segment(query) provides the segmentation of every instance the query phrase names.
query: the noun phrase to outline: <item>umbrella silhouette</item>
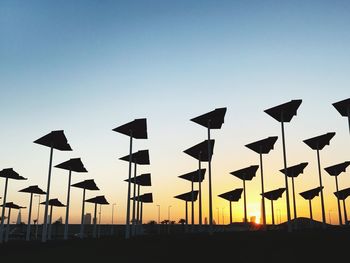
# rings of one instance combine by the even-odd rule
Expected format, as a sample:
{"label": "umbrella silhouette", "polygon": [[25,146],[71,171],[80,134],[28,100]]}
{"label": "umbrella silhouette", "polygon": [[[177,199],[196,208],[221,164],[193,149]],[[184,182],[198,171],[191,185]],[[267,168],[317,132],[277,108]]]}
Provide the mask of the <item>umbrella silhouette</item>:
{"label": "umbrella silhouette", "polygon": [[317,152],[318,169],[319,175],[319,179],[321,190],[321,198],[322,216],[323,226],[325,229],[326,225],[326,222],[325,211],[323,193],[322,179],[321,175],[321,171],[320,156],[319,151],[323,149],[325,146],[330,144],[330,140],[334,137],[335,133],[336,132],[331,132],[302,141],[306,144],[313,150],[316,150]]}
{"label": "umbrella silhouette", "polygon": [[319,196],[319,193],[322,191],[323,187],[323,186],[321,187],[317,187],[300,193],[300,194],[304,199],[309,201],[309,207],[310,215],[310,219],[313,219],[312,210],[312,206],[311,202],[312,200],[315,196]]}
{"label": "umbrella silhouette", "polygon": [[46,242],[47,234],[47,226],[48,204],[50,192],[51,171],[52,165],[53,153],[53,149],[56,149],[62,151],[72,151],[72,149],[68,143],[65,135],[63,130],[55,130],[57,131],[52,131],[48,134],[34,141],[34,143],[36,143],[50,148],[50,156],[49,165],[48,176],[45,206],[44,217],[44,221],[42,235],[42,242]]}
{"label": "umbrella silhouette", "polygon": [[[137,166],[137,164],[142,165],[148,165],[150,164],[149,155],[149,151],[147,150],[141,150],[130,155],[129,157],[129,155],[119,158],[120,160],[129,161],[131,160],[132,163],[134,163],[134,180],[136,180]],[[135,218],[136,206],[136,201],[134,197],[133,201],[132,220],[132,224],[133,228],[132,231],[132,235],[136,235],[136,222]],[[136,195],[136,184],[134,184],[133,191],[133,197],[137,196]],[[130,182],[127,183],[130,184]]]}
{"label": "umbrella silhouette", "polygon": [[142,226],[143,212],[143,203],[153,203],[153,197],[152,193],[146,193],[140,196],[134,197],[132,197],[132,199],[136,199],[140,201],[138,202],[141,202],[140,213],[140,223]]}
{"label": "umbrella silhouette", "polygon": [[332,104],[341,115],[341,116],[346,117],[348,118],[349,130],[350,133],[350,98],[347,99],[343,100]]}
{"label": "umbrella silhouette", "polygon": [[305,168],[308,164],[307,162],[304,162],[297,165],[292,166],[288,167],[285,169],[281,169],[280,172],[282,172],[285,176],[290,177],[291,177],[292,181],[292,189],[293,199],[294,215],[294,219],[298,218],[297,217],[296,200],[295,195],[294,178],[296,177],[303,172]]}
{"label": "umbrella silhouette", "polygon": [[102,196],[97,196],[93,198],[87,199],[86,202],[93,203],[95,204],[94,213],[94,224],[93,233],[93,237],[96,238],[96,233],[97,209],[97,204],[99,204],[101,208],[102,205],[107,205],[110,203],[106,200],[105,196],[101,195]]}
{"label": "umbrella silhouette", "polygon": [[[325,168],[324,169],[328,174],[335,177],[336,187],[336,192],[338,192],[339,191],[338,186],[338,175],[340,175],[340,173],[345,172],[347,167],[350,165],[350,162],[348,161],[341,163]],[[340,225],[342,225],[342,217],[341,213],[340,202],[339,198],[337,198],[338,207],[339,221]]]}
{"label": "umbrella silhouette", "polygon": [[[284,103],[274,107],[268,109],[264,111],[266,113],[276,120],[281,123],[282,137],[283,155],[284,165],[284,169],[288,168],[287,167],[286,147],[285,144],[284,123],[286,122],[290,122],[295,115],[297,115],[297,111],[302,102],[302,100],[291,100],[290,102]],[[290,223],[291,218],[290,213],[289,191],[288,186],[288,179],[286,175],[285,177],[286,199],[287,216],[287,220],[288,230],[290,233],[292,231],[292,227]]]}
{"label": "umbrella silhouette", "polygon": [[264,188],[263,171],[263,167],[262,154],[268,154],[274,147],[274,145],[278,138],[277,136],[274,136],[261,140],[245,145],[247,147],[260,155],[260,166],[261,178],[262,198],[262,211],[263,225],[266,226],[266,218],[265,203]]}
{"label": "umbrella silhouette", "polygon": [[266,192],[263,194],[265,197],[271,201],[272,220],[272,225],[276,224],[275,223],[274,216],[274,212],[273,201],[277,200],[278,198],[282,197],[282,195],[286,189],[284,188],[279,188],[274,190]]}
{"label": "umbrella silhouette", "polygon": [[[120,126],[114,129],[113,130],[113,131],[126,135],[130,137],[129,156],[129,164],[128,179],[130,180],[131,178],[132,160],[131,161],[132,153],[132,140],[133,138],[138,139],[146,139],[148,138],[147,131],[147,125],[146,120],[147,119],[144,118],[140,119],[135,119],[135,120]],[[130,204],[131,188],[131,184],[129,180],[128,184],[127,201],[126,224],[125,238],[128,239],[130,236]]]}
{"label": "umbrella silhouette", "polygon": [[230,213],[230,224],[232,224],[233,223],[232,218],[232,202],[238,202],[241,197],[242,191],[243,193],[243,188],[239,188],[232,190],[233,191],[226,192],[222,194],[218,195],[220,197],[229,201]]}
{"label": "umbrella silhouette", "polygon": [[80,232],[80,238],[83,239],[84,235],[84,221],[85,203],[85,191],[88,190],[99,190],[93,179],[88,179],[74,184],[72,185],[71,186],[84,189],[83,190],[83,194],[82,207],[81,221]]}
{"label": "umbrella silhouette", "polygon": [[2,209],[7,208],[9,208],[7,220],[7,227],[6,231],[5,242],[7,242],[9,238],[10,219],[11,213],[11,209],[18,209],[25,208],[27,207],[23,207],[13,203],[14,202],[8,202],[6,203],[2,205],[0,205],[4,208]]}
{"label": "umbrella silhouette", "polygon": [[[207,139],[208,147],[208,156],[210,156],[211,157],[212,153],[212,149],[210,135],[210,130],[213,129],[221,129],[227,109],[226,107],[222,108],[217,108],[214,110],[199,116],[191,119],[191,121],[192,121],[198,124],[207,128],[208,140]],[[209,172],[208,176],[209,186],[209,230],[211,234],[213,231],[212,223],[213,219],[212,204],[212,191],[211,168],[211,158],[208,159],[208,168]]]}
{"label": "umbrella silhouette", "polygon": [[34,185],[23,189],[19,190],[19,192],[30,193],[30,199],[29,208],[28,219],[26,236],[26,240],[29,241],[30,239],[31,218],[32,206],[33,194],[40,194],[38,195],[46,194],[45,192],[36,185]]}
{"label": "umbrella silhouette", "polygon": [[247,223],[247,215],[246,198],[246,194],[245,181],[248,180],[252,180],[254,176],[255,178],[256,172],[259,167],[258,165],[254,165],[238,170],[229,173],[237,177],[243,181],[244,199],[244,222]]}
{"label": "umbrella silhouette", "polygon": [[346,198],[350,195],[350,186],[349,188],[343,189],[336,192],[334,192],[335,196],[339,199],[337,200],[341,200],[343,201],[344,217],[345,224],[348,224],[346,208],[345,202]]}
{"label": "umbrella silhouette", "polygon": [[[52,234],[52,226],[53,208],[54,206],[59,207],[65,207],[65,205],[60,202],[57,198],[53,198],[55,199],[49,199],[48,204],[50,207],[50,212],[49,217],[50,219],[48,225],[49,223],[48,234],[48,240],[51,240]],[[41,202],[40,204],[46,205],[46,202]]]}
{"label": "umbrella silhouette", "polygon": [[0,177],[6,178],[5,182],[5,186],[3,199],[2,212],[1,218],[0,235],[0,243],[2,243],[4,236],[4,219],[5,207],[7,195],[8,181],[9,179],[20,180],[26,180],[28,179],[21,176],[11,168],[6,168],[0,171]]}
{"label": "umbrella silhouette", "polygon": [[[191,182],[191,191],[193,194],[194,188],[194,182],[198,182],[199,184],[199,203],[200,201],[199,208],[199,224],[201,225],[201,183],[204,179],[206,169],[200,169],[193,171],[179,176],[180,179],[181,178],[187,180]],[[192,215],[191,213],[192,219],[192,225],[194,225],[194,204],[192,200],[192,207],[191,205],[192,211]]]}
{"label": "umbrella silhouette", "polygon": [[198,196],[198,191],[196,190],[194,191],[193,191],[178,195],[173,198],[176,198],[185,201],[185,214],[186,230],[187,232],[188,220],[188,202],[196,201]]}
{"label": "umbrella silhouette", "polygon": [[66,214],[65,219],[64,238],[65,240],[68,239],[68,234],[69,218],[69,214],[70,196],[71,176],[72,171],[80,173],[86,173],[87,171],[82,162],[80,158],[74,158],[59,164],[54,167],[58,168],[70,171],[69,172],[68,185],[67,197]]}
{"label": "umbrella silhouette", "polygon": [[[183,152],[198,160],[199,166],[197,171],[198,173],[198,177],[200,177],[200,171],[202,171],[201,164],[202,161],[210,163],[213,153],[213,152],[215,141],[213,140],[207,141],[209,140],[206,140],[189,148]],[[199,224],[201,227],[202,223],[202,197],[201,184],[203,180],[201,181],[200,179],[199,184]],[[193,220],[194,212],[194,206],[192,202],[192,225],[194,222],[194,218]]]}

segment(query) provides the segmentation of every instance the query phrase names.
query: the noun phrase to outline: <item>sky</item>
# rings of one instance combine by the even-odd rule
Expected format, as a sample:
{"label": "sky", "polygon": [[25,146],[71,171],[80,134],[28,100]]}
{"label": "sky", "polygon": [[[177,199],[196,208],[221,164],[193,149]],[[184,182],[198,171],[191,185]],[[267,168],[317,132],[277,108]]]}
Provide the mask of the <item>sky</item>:
{"label": "sky", "polygon": [[[17,191],[30,185],[37,185],[46,191],[49,155],[49,149],[32,142],[53,130],[64,130],[73,152],[54,151],[53,166],[71,158],[81,158],[89,173],[85,174],[72,173],[72,183],[93,178],[101,191],[88,191],[86,198],[104,194],[111,205],[103,207],[101,223],[110,224],[112,217],[112,206],[114,202],[114,223],[125,224],[128,163],[117,159],[128,154],[128,137],[111,130],[116,127],[138,118],[147,118],[148,140],[134,140],[134,151],[149,149],[151,165],[138,167],[138,174],[151,172],[152,186],[141,188],[142,193],[153,192],[154,204],[144,204],[144,222],[157,219],[159,210],[161,219],[177,220],[184,218],[185,204],[173,196],[190,191],[190,183],[177,176],[198,169],[197,161],[185,154],[184,150],[206,139],[206,130],[189,119],[221,107],[228,107],[222,129],[212,131],[215,146],[212,165],[213,203],[214,221],[229,223],[229,203],[217,196],[221,193],[242,187],[242,182],[229,172],[259,163],[259,156],[243,145],[271,136],[278,136],[274,151],[263,157],[265,191],[284,187],[282,147],[280,124],[265,113],[265,109],[296,99],[302,99],[302,103],[294,119],[285,125],[288,167],[303,162],[310,163],[295,181],[298,216],[309,217],[308,203],[298,193],[319,186],[316,153],[304,144],[303,140],[329,132],[337,132],[330,144],[321,151],[322,168],[349,160],[349,134],[347,121],[333,108],[332,103],[349,98],[350,40],[350,1],[232,1],[190,0],[78,1],[34,1],[2,0],[0,4],[0,90],[1,94],[0,169],[11,167],[29,180],[25,181],[10,181],[7,200],[29,207],[29,196]],[[338,223],[334,179],[322,169],[327,223]],[[248,216],[260,216],[260,170],[246,185]],[[65,205],[69,172],[53,168],[51,181],[50,198],[59,198]],[[82,190],[71,188],[70,223],[80,223]],[[285,195],[274,203],[276,219],[286,220]],[[208,180],[207,175],[203,183],[203,218],[208,216]],[[243,221],[243,199],[233,205],[233,221]],[[320,198],[316,197],[312,202],[314,219],[321,220]],[[349,170],[339,176],[339,189],[350,187]],[[56,208],[52,219],[64,218],[65,208]],[[267,222],[271,222],[271,207],[266,202]],[[93,212],[93,204],[86,204],[86,212]],[[28,209],[22,209],[22,218],[27,218]],[[37,210],[38,198],[34,198],[33,209]],[[40,210],[40,222],[44,212],[43,205]],[[0,190],[6,181],[0,179]],[[195,204],[197,221],[199,207]]]}

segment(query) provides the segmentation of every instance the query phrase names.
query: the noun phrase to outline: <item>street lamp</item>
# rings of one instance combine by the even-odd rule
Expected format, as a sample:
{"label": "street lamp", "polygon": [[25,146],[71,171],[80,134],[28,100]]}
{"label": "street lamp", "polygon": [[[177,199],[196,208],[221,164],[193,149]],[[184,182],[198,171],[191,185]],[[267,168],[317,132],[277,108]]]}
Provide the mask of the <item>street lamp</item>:
{"label": "street lamp", "polygon": [[160,205],[156,205],[158,206],[158,225],[160,222]]}

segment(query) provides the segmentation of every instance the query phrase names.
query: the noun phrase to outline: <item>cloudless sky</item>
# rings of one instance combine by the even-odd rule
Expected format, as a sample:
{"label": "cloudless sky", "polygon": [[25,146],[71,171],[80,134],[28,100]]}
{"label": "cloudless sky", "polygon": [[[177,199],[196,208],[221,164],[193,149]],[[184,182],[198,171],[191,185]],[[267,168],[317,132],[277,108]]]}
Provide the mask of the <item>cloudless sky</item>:
{"label": "cloudless sky", "polygon": [[[177,176],[197,169],[197,161],[184,154],[184,150],[206,139],[206,130],[189,119],[219,107],[228,107],[223,129],[213,131],[212,136],[216,141],[213,160],[214,217],[217,221],[217,210],[224,213],[228,222],[228,204],[216,195],[242,186],[242,182],[228,173],[259,162],[258,156],[243,145],[270,136],[280,136],[273,151],[268,156],[264,156],[265,190],[284,187],[284,177],[278,170],[283,167],[279,124],[262,111],[295,98],[304,100],[296,116],[286,127],[288,165],[310,162],[304,173],[296,179],[296,193],[318,186],[316,154],[301,141],[333,130],[337,133],[330,145],[321,152],[321,165],[326,167],[349,159],[349,137],[347,123],[331,104],[349,97],[350,55],[350,1],[213,1],[169,0],[127,1],[29,1],[3,0],[0,4],[0,63],[1,133],[0,168],[11,167],[29,180],[23,182],[10,181],[8,199],[28,207],[29,197],[16,191],[29,185],[37,184],[46,191],[49,149],[32,142],[53,130],[64,130],[74,152],[54,152],[54,165],[73,157],[81,157],[89,173],[82,175],[73,173],[73,183],[86,179],[94,179],[101,191],[88,193],[87,198],[103,194],[111,204],[116,203],[116,223],[125,223],[125,216],[128,164],[118,158],[128,154],[128,138],[111,130],[136,118],[147,118],[149,140],[135,140],[134,150],[149,149],[151,166],[139,167],[139,173],[151,172],[153,186],[142,189],[142,193],[153,192],[155,204],[144,204],[145,221],[157,219],[157,204],[161,204],[161,218],[167,220],[169,210],[174,221],[184,217],[184,203],[172,197],[190,190],[190,184]],[[248,215],[260,215],[260,175],[259,170],[255,179],[247,183]],[[51,195],[66,203],[68,172],[53,168]],[[337,220],[334,179],[323,171],[327,214],[331,215],[334,224]],[[80,190],[72,188],[71,222],[79,223],[82,194]],[[308,203],[297,195],[298,216],[308,216]],[[234,221],[241,221],[243,216],[243,200],[234,205]],[[208,181],[206,177],[203,186],[204,216],[207,217]],[[274,206],[282,213],[282,220],[286,220],[285,195]],[[103,208],[102,223],[111,223],[111,205]],[[350,177],[348,172],[339,177],[340,188],[350,187]],[[319,196],[313,202],[315,218],[321,220]],[[57,208],[54,217],[64,216],[65,209]],[[267,202],[267,217],[270,222],[270,206]],[[93,206],[87,205],[87,212],[92,212]],[[21,213],[26,218],[26,208]]]}

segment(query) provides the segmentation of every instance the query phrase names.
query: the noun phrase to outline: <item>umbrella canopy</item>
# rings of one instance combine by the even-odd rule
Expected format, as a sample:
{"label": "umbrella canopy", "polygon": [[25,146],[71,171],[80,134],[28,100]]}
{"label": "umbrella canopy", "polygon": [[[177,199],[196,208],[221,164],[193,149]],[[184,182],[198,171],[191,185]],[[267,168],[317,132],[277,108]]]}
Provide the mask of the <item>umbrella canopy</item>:
{"label": "umbrella canopy", "polygon": [[33,142],[35,143],[49,147],[53,147],[55,149],[63,151],[72,151],[71,147],[70,146],[67,141],[67,139],[64,134],[64,131],[62,130],[56,130],[58,131],[53,131],[46,135],[40,138]]}
{"label": "umbrella canopy", "polygon": [[87,172],[87,171],[83,164],[81,160],[81,158],[73,158],[69,160],[61,163],[55,166],[57,168],[59,168],[76,172]]}
{"label": "umbrella canopy", "polygon": [[[197,170],[179,176],[179,178],[180,178],[193,182],[202,182],[204,180],[204,176],[205,176],[206,169],[197,169]],[[200,176],[199,174],[200,172]]]}
{"label": "umbrella canopy", "polygon": [[311,138],[303,141],[306,144],[312,149],[315,150],[321,150],[327,145],[329,145],[330,141],[334,136],[337,133],[333,132],[330,132],[325,134]]}
{"label": "umbrella canopy", "polygon": [[28,179],[21,176],[16,172],[12,169],[14,168],[6,168],[0,171],[0,177],[12,179],[19,180],[26,180]]}
{"label": "umbrella canopy", "polygon": [[217,108],[214,110],[205,114],[199,116],[191,119],[191,121],[192,121],[207,128],[214,129],[220,129],[223,123],[224,123],[224,119],[227,109],[226,107],[222,108]]}
{"label": "umbrella canopy", "polygon": [[147,139],[147,129],[146,118],[142,118],[140,119],[135,119],[135,120],[125,124],[113,129],[113,131],[121,133],[125,135],[130,136],[137,139]]}
{"label": "umbrella canopy", "polygon": [[211,160],[212,157],[215,140],[210,140],[210,145],[211,151],[210,149],[211,155],[209,159],[208,148],[208,140],[206,140],[196,145],[191,147],[183,152],[198,160],[207,162],[207,161]]}
{"label": "umbrella canopy", "polygon": [[153,203],[153,197],[152,193],[145,193],[145,194],[138,196],[134,197],[136,198],[132,197],[129,199],[131,199],[134,200],[132,199],[139,200],[140,202],[147,203]]}
{"label": "umbrella canopy", "polygon": [[197,200],[198,192],[197,190],[193,191],[192,193],[192,191],[182,194],[175,196],[174,198],[180,199],[186,201],[195,201]]}
{"label": "umbrella canopy", "polygon": [[290,122],[293,117],[297,115],[297,110],[301,104],[303,100],[290,100],[292,101],[276,106],[271,108],[264,111],[266,113],[272,117],[276,120],[280,122]]}
{"label": "umbrella canopy", "polygon": [[325,172],[326,170],[328,174],[332,176],[337,176],[341,173],[346,171],[347,167],[350,165],[350,161],[346,161],[346,162],[341,163],[331,166],[324,168]]}
{"label": "umbrella canopy", "polygon": [[218,196],[229,201],[235,202],[240,200],[239,199],[241,198],[242,191],[243,193],[243,188],[237,188],[237,189],[227,192],[224,193],[219,195]]}
{"label": "umbrella canopy", "polygon": [[296,177],[300,174],[302,174],[305,168],[308,164],[307,162],[302,162],[304,163],[300,163],[300,164],[288,167],[285,169],[278,170],[282,173],[288,176],[289,177]]}
{"label": "umbrella canopy", "polygon": [[268,154],[274,147],[274,145],[278,138],[277,136],[273,136],[245,145],[246,147],[254,151],[259,154]]}
{"label": "umbrella canopy", "polygon": [[106,199],[104,195],[100,195],[102,196],[96,196],[96,197],[85,200],[85,202],[93,203],[98,204],[104,205],[108,205],[109,203]]}
{"label": "umbrella canopy", "polygon": [[337,191],[339,192],[334,192],[334,195],[340,200],[345,200],[350,194],[350,187],[345,189],[344,189]]}
{"label": "umbrella canopy", "polygon": [[88,179],[90,180],[85,180],[74,184],[71,186],[75,187],[89,190],[99,190],[99,189],[93,179]]}
{"label": "umbrella canopy", "polygon": [[300,194],[303,198],[307,200],[311,200],[316,196],[318,196],[321,191],[323,188],[324,187],[320,188],[322,187],[316,187],[316,188],[305,191],[300,193]]}
{"label": "umbrella canopy", "polygon": [[253,165],[239,170],[234,171],[229,174],[231,174],[239,178],[239,179],[246,180],[252,180],[253,176],[254,178],[259,167],[258,165]]}
{"label": "umbrella canopy", "polygon": [[285,192],[286,188],[280,188],[270,191],[264,193],[263,196],[268,199],[271,200],[276,200],[281,197],[283,196],[281,195]]}
{"label": "umbrella canopy", "polygon": [[[131,154],[132,163],[135,163],[141,165],[146,165],[150,164],[149,155],[149,151],[147,150],[141,150],[137,152]],[[131,155],[127,155],[118,159],[121,159],[119,160],[129,161],[129,156]]]}
{"label": "umbrella canopy", "polygon": [[332,104],[341,115],[341,116],[346,117],[348,117],[348,110],[350,106],[350,98],[343,100]]}
{"label": "umbrella canopy", "polygon": [[46,194],[46,192],[45,192],[41,189],[37,186],[39,185],[32,185],[34,186],[30,186],[26,188],[19,190],[19,192],[23,192],[28,193],[38,194],[43,195],[41,194]]}
{"label": "umbrella canopy", "polygon": [[6,203],[4,204],[6,205],[2,205],[0,206],[5,207],[13,209],[20,209],[25,208],[27,207],[23,207],[16,204],[12,202],[8,202]]}
{"label": "umbrella canopy", "polygon": [[[65,205],[58,200],[59,199],[55,198],[53,199],[49,199],[48,201],[48,205],[51,206],[61,207],[65,207]],[[46,201],[39,203],[45,205],[46,203]]]}
{"label": "umbrella canopy", "polygon": [[[135,180],[137,185],[146,186],[151,186],[151,174],[149,173],[144,173],[146,174],[142,174],[138,176],[137,175],[134,181],[134,178],[131,178],[130,181],[131,183],[135,183]],[[127,179],[123,181],[129,182],[129,179]]]}

